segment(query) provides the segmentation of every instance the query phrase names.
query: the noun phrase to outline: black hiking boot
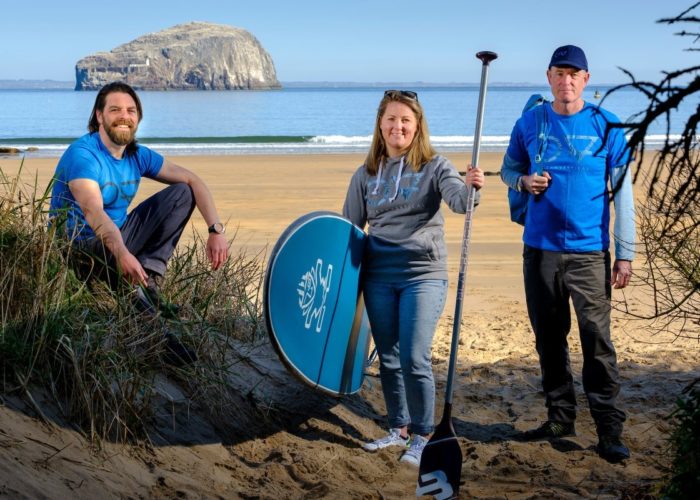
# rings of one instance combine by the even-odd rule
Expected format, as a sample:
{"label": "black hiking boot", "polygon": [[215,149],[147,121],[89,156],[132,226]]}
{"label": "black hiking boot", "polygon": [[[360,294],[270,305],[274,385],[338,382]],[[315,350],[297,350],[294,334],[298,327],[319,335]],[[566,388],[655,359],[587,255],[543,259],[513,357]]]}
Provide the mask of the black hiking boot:
{"label": "black hiking boot", "polygon": [[574,423],[566,423],[560,422],[548,421],[537,428],[522,432],[517,437],[519,441],[537,441],[542,440],[557,439],[576,435]]}
{"label": "black hiking boot", "polygon": [[599,441],[596,450],[600,457],[611,463],[618,463],[630,458],[630,451],[621,440],[619,436],[607,435],[603,435],[599,437]]}

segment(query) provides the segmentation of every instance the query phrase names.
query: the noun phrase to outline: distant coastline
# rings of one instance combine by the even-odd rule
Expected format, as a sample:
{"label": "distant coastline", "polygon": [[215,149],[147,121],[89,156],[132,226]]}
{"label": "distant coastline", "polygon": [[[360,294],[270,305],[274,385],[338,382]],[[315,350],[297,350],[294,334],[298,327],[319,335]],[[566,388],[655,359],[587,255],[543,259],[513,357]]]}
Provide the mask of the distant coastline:
{"label": "distant coastline", "polygon": [[58,89],[62,90],[67,89],[72,90],[76,84],[72,81],[40,80],[20,79],[16,80],[0,79],[0,90],[51,90]]}
{"label": "distant coastline", "polygon": [[[370,82],[334,81],[281,81],[283,88],[389,88],[397,86],[424,88],[478,88],[479,83],[453,82],[442,83],[438,82]],[[39,80],[22,79],[15,80],[0,80],[0,90],[29,90],[74,89],[75,85],[73,81]],[[491,86],[518,87],[537,87],[542,86],[534,83],[505,83],[493,82]]]}
{"label": "distant coastline", "polygon": [[[329,81],[290,81],[286,82],[281,82],[284,88],[383,88],[381,89],[401,87],[426,88],[478,88],[480,83],[456,82],[425,82],[421,81],[405,82],[363,82],[341,81],[337,82]],[[541,84],[522,82],[515,83],[505,82],[492,82],[489,86],[500,87],[541,87]]]}
{"label": "distant coastline", "polygon": [[[345,88],[343,89],[363,88],[479,88],[479,83],[459,82],[425,82],[421,81],[407,82],[363,82],[341,81],[281,81],[282,88],[292,89]],[[75,82],[70,81],[19,79],[0,79],[0,90],[74,90]],[[489,83],[490,88],[547,88],[546,83],[516,82],[496,82]],[[620,83],[600,83],[593,86],[603,89],[621,85]]]}

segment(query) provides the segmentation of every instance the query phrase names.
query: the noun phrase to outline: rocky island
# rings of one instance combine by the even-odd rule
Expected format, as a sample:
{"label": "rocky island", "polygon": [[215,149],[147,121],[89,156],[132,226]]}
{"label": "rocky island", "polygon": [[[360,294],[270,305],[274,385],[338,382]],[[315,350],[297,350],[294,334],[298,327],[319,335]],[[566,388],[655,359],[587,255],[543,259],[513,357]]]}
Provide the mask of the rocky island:
{"label": "rocky island", "polygon": [[76,90],[97,90],[107,83],[118,80],[123,81],[140,90],[239,90],[280,88],[272,58],[253,35],[241,28],[202,22],[191,22],[142,36],[107,52],[99,52],[81,59],[76,65]]}

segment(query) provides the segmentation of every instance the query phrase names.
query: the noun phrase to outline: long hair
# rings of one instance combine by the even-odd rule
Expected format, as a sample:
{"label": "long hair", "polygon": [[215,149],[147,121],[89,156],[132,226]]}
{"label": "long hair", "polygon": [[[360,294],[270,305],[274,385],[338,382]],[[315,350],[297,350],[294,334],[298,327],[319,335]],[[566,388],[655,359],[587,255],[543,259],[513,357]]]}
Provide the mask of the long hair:
{"label": "long hair", "polygon": [[437,154],[430,142],[429,130],[422,106],[416,98],[409,97],[398,91],[386,93],[380,102],[377,113],[371,146],[365,161],[365,166],[369,175],[377,175],[380,163],[388,157],[386,145],[380,127],[382,118],[390,102],[399,102],[408,106],[414,113],[417,123],[417,128],[415,136],[405,156],[406,162],[416,173]]}
{"label": "long hair", "polygon": [[[131,96],[136,105],[138,114],[138,124],[143,117],[143,111],[141,101],[133,88],[126,83],[117,81],[107,84],[100,89],[97,95],[88,123],[88,130],[90,133],[99,131],[99,123],[97,117],[97,111],[103,112],[106,104],[106,99],[109,94],[117,92],[125,93]],[[134,153],[137,147],[137,141],[135,140],[128,144],[125,151],[127,154]]]}

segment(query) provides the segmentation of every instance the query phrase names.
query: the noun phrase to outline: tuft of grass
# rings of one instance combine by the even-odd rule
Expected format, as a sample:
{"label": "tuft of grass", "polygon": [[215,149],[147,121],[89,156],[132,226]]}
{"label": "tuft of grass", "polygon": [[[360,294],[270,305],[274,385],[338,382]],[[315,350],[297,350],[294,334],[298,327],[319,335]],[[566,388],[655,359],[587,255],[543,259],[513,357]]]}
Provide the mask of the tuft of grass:
{"label": "tuft of grass", "polygon": [[676,408],[669,418],[673,425],[669,440],[673,457],[672,466],[672,474],[662,490],[662,498],[675,499],[687,499],[696,498],[700,489],[700,378],[696,380],[684,389],[682,395],[677,399]]}
{"label": "tuft of grass", "polygon": [[[40,192],[36,185],[22,184],[22,166],[18,175],[9,178],[0,168],[0,393],[20,395],[44,417],[32,394],[38,391],[48,394],[64,418],[80,429],[96,444],[103,439],[126,441],[149,439],[149,426],[154,420],[154,399],[157,395],[156,375],[166,370],[168,374],[193,389],[193,399],[205,393],[210,398],[227,391],[225,374],[230,369],[227,353],[231,340],[254,343],[264,337],[260,293],[264,270],[261,255],[234,254],[220,270],[212,272],[206,258],[205,243],[196,233],[190,245],[181,245],[171,260],[163,285],[164,295],[182,306],[177,320],[143,315],[131,305],[131,287],[125,286],[115,292],[97,279],[79,279],[71,264],[74,257],[71,244],[57,233],[57,224],[49,225],[47,212],[51,186]],[[175,369],[164,365],[161,360],[165,332],[179,336],[183,342],[195,348],[200,360],[193,366]]]}

